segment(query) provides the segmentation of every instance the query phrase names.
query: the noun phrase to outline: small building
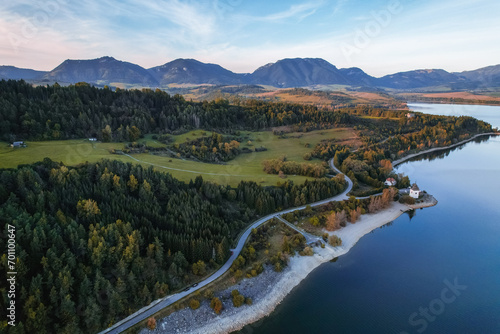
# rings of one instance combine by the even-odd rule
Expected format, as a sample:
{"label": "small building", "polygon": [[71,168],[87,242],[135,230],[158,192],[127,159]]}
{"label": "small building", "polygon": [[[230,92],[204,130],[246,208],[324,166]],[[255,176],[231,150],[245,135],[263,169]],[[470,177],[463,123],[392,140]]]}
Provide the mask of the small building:
{"label": "small building", "polygon": [[11,145],[11,147],[15,148],[18,147],[26,147],[26,144],[22,141],[15,141],[17,142],[13,142]]}
{"label": "small building", "polygon": [[89,141],[94,142],[98,141],[97,140],[97,138],[89,138]]}
{"label": "small building", "polygon": [[415,182],[410,189],[410,197],[417,199],[420,197],[421,192],[419,188]]}
{"label": "small building", "polygon": [[396,186],[397,182],[394,178],[387,178],[385,182],[383,183],[387,186]]}
{"label": "small building", "polygon": [[415,113],[407,113],[406,116],[408,119],[415,118]]}

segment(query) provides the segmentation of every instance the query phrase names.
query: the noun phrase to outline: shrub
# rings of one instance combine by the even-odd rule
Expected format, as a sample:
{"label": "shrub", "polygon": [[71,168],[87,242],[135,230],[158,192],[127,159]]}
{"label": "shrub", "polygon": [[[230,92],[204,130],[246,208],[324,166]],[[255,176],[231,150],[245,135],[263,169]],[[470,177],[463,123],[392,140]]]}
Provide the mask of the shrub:
{"label": "shrub", "polygon": [[329,244],[334,247],[340,246],[342,243],[342,242],[341,238],[340,238],[335,235],[333,235],[329,237]]}
{"label": "shrub", "polygon": [[233,300],[233,304],[235,307],[239,307],[242,306],[245,300],[245,297],[243,295],[239,294],[234,296],[233,297],[232,302]]}
{"label": "shrub", "polygon": [[194,310],[198,309],[200,306],[200,302],[196,299],[191,299],[189,302],[189,307]]}
{"label": "shrub", "polygon": [[211,300],[210,307],[213,309],[216,314],[220,314],[223,308],[223,305],[219,298],[215,297]]}
{"label": "shrub", "polygon": [[213,290],[209,289],[208,289],[203,292],[203,297],[210,300],[213,298],[214,298],[214,294]]}
{"label": "shrub", "polygon": [[400,203],[404,204],[408,204],[412,205],[415,204],[415,199],[406,194],[402,196],[401,196],[399,200]]}
{"label": "shrub", "polygon": [[303,254],[306,256],[311,256],[315,253],[314,252],[312,248],[308,246],[309,247],[305,247],[303,251]]}
{"label": "shrub", "polygon": [[156,321],[154,317],[150,317],[147,321],[147,326],[149,330],[153,330],[156,329]]}
{"label": "shrub", "polygon": [[252,298],[248,297],[246,298],[245,299],[245,303],[248,305],[252,305],[253,303],[253,302]]}

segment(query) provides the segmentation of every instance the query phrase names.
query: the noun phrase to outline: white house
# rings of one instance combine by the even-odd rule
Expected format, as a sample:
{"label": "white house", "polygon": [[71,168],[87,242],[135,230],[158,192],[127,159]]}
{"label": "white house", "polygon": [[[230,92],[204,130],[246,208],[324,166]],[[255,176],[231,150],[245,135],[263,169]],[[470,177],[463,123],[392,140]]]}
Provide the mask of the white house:
{"label": "white house", "polygon": [[387,178],[385,182],[383,183],[387,186],[396,186],[397,182],[394,178]]}
{"label": "white house", "polygon": [[97,140],[97,138],[89,138],[89,141],[94,142],[98,141]]}
{"label": "white house", "polygon": [[410,189],[410,197],[417,199],[419,198],[421,192],[419,188],[415,182]]}
{"label": "white house", "polygon": [[412,118],[415,118],[415,113],[408,113],[407,112],[406,117],[410,119]]}

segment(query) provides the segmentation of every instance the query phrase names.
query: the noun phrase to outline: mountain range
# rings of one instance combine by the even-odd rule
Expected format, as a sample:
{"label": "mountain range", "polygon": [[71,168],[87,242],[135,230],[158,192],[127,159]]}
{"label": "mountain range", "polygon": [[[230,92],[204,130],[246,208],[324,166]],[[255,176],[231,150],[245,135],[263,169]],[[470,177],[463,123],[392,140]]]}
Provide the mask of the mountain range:
{"label": "mountain range", "polygon": [[235,73],[216,64],[203,63],[194,59],[177,59],[160,66],[147,69],[135,64],[117,60],[112,57],[102,57],[97,59],[85,60],[66,60],[54,69],[48,72],[17,68],[12,66],[0,66],[0,79],[21,79],[35,81],[69,83],[86,82],[98,85],[112,85],[125,84],[144,87],[161,87],[171,84],[188,84],[199,85],[203,84],[224,85],[247,84],[269,85],[280,88],[301,87],[320,85],[345,85],[359,87],[376,87],[407,90],[438,86],[447,86],[458,89],[470,88],[500,87],[500,65],[491,66],[471,71],[451,73],[441,69],[425,69],[396,73],[377,78],[369,75],[359,68],[344,68],[340,69],[323,59],[317,58],[304,58],[284,59],[260,67],[252,73],[243,74]]}

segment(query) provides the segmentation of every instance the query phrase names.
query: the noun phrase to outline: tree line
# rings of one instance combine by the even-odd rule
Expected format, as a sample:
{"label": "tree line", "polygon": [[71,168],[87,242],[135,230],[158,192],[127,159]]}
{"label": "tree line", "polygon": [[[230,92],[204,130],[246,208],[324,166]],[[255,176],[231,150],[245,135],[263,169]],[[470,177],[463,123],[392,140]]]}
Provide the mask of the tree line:
{"label": "tree line", "polygon": [[129,90],[102,88],[96,88],[85,83],[81,83],[64,87],[58,85],[34,87],[24,81],[2,80],[0,84],[0,128],[1,140],[47,140],[95,137],[104,141],[132,141],[142,134],[149,133],[159,134],[181,132],[199,128],[214,130],[233,130],[237,129],[258,130],[293,124],[303,128],[331,127],[340,124],[350,124],[354,118],[347,113],[324,111],[312,106],[284,103],[274,103],[252,100],[242,101],[237,105],[232,105],[226,100],[221,99],[210,102],[189,102],[179,95],[172,96],[158,89]]}
{"label": "tree line", "polygon": [[[3,228],[8,224],[16,226],[16,243],[18,280],[17,315],[19,320],[16,327],[8,327],[8,333],[87,333],[96,332],[121,319],[154,300],[193,282],[197,276],[213,270],[226,261],[231,243],[242,229],[259,215],[333,196],[345,188],[343,177],[317,180],[298,185],[288,181],[275,187],[262,187],[253,182],[243,182],[235,188],[209,183],[198,177],[189,183],[180,182],[170,175],[137,165],[107,160],[70,167],[46,159],[42,162],[0,171],[0,221]],[[6,281],[1,281],[2,298],[6,298]],[[4,254],[0,269],[7,272]],[[6,238],[1,238],[0,247],[6,249]]]}

